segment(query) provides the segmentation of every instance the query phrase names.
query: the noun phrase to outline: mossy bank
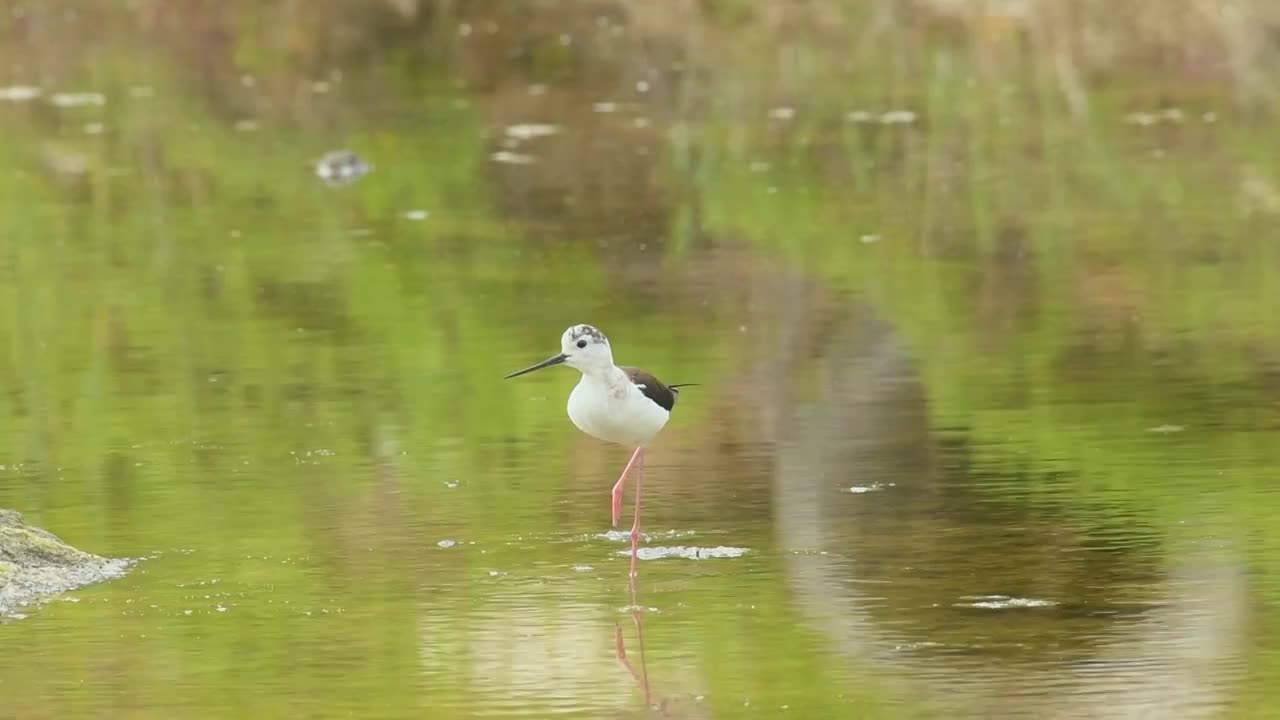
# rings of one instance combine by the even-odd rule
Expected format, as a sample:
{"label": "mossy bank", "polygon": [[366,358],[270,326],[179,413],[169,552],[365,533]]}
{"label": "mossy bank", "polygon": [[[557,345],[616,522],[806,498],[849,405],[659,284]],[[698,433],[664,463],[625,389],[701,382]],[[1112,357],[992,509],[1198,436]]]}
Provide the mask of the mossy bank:
{"label": "mossy bank", "polygon": [[24,524],[20,513],[0,508],[0,619],[15,617],[19,608],[32,604],[55,594],[123,575],[131,564],[130,560],[105,558],[73,548],[49,532]]}

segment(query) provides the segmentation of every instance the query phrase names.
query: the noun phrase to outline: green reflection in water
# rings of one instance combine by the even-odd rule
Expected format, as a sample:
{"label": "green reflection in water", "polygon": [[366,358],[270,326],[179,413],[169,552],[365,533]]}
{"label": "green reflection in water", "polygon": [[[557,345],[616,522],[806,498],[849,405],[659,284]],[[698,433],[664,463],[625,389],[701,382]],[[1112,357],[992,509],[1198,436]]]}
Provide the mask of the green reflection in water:
{"label": "green reflection in water", "polygon": [[[974,474],[1014,472],[1016,480],[985,483],[993,501],[1066,509],[1081,532],[1102,537],[1108,525],[1149,526],[1159,533],[1166,568],[1206,547],[1227,548],[1249,568],[1250,626],[1273,638],[1280,587],[1275,518],[1280,498],[1268,482],[1280,457],[1271,437],[1277,425],[1277,329],[1271,319],[1280,265],[1272,231],[1274,176],[1258,163],[1277,152],[1269,124],[1230,110],[1224,98],[1192,90],[1167,92],[1159,101],[1179,111],[1154,121],[1125,115],[1147,99],[1137,92],[1095,95],[1089,122],[1077,122],[1060,99],[1042,97],[1035,87],[993,87],[960,56],[948,56],[913,124],[891,125],[846,117],[816,103],[797,106],[795,127],[744,130],[732,115],[701,131],[700,208],[712,233],[745,238],[869,300],[895,321],[920,367],[935,432],[963,440]],[[1247,672],[1230,705],[1232,716],[1259,716],[1272,704],[1279,657],[1271,641],[1258,638],[1245,644]]]}
{"label": "green reflection in water", "polygon": [[[919,367],[934,431],[963,439],[974,480],[959,509],[989,522],[988,502],[1051,508],[1034,523],[1101,539],[1125,521],[1157,529],[1161,557],[1207,539],[1238,543],[1253,574],[1246,684],[1229,701],[1241,716],[1258,715],[1275,702],[1276,496],[1266,488],[1273,450],[1276,262],[1264,159],[1276,151],[1267,129],[1219,108],[1218,122],[1193,122],[1223,100],[1182,97],[1189,121],[1148,127],[1124,122],[1134,96],[1093,96],[1089,121],[1074,120],[1042,64],[1009,88],[989,83],[947,39],[901,30],[925,62],[863,55],[849,80],[828,47],[793,47],[790,66],[807,94],[787,120],[758,53],[777,38],[748,24],[739,51],[680,86],[655,160],[610,190],[570,204],[554,171],[515,199],[481,138],[536,96],[527,83],[581,83],[581,106],[610,96],[593,91],[614,70],[633,87],[621,49],[592,51],[616,61],[594,71],[552,32],[508,66],[450,56],[460,17],[395,23],[371,12],[372,46],[347,47],[321,29],[356,20],[331,9],[266,32],[272,14],[233,4],[225,17],[188,20],[231,32],[233,49],[196,47],[234,61],[205,78],[194,58],[129,47],[125,12],[94,17],[110,40],[78,68],[40,57],[58,84],[103,93],[106,105],[52,110],[45,105],[3,105],[5,301],[0,501],[94,552],[153,555],[130,579],[81,592],[4,628],[6,648],[24,661],[0,671],[0,692],[19,716],[298,714],[458,717],[563,711],[591,718],[636,707],[636,690],[611,656],[615,621],[632,638],[618,546],[601,538],[607,483],[626,455],[584,444],[562,416],[568,373],[504,385],[498,376],[546,355],[563,325],[589,319],[606,328],[631,361],[678,380],[709,380],[744,366],[738,306],[703,275],[737,271],[699,256],[708,242],[753,250],[760,265],[792,268],[871,301],[905,339]],[[713,388],[685,397],[670,431],[671,466],[655,463],[655,526],[696,533],[651,542],[743,545],[754,552],[733,564],[650,563],[642,590],[651,685],[693,715],[769,717],[784,705],[797,716],[909,717],[916,698],[866,659],[848,659],[797,605],[764,497],[726,492],[748,461],[705,477],[681,477],[689,449],[711,446],[724,419]],[[344,143],[375,160],[375,172],[349,188],[321,187],[307,163]],[[626,274],[637,226],[673,235],[635,266],[685,278],[678,288]],[[949,539],[924,522],[905,549],[945,558]],[[587,142],[562,173],[605,179]],[[710,3],[730,29],[754,18],[737,3]],[[896,607],[883,616],[926,635],[921,614]],[[331,42],[347,73],[338,81],[324,64]],[[1072,627],[1031,616],[1070,643]],[[799,384],[812,369],[801,361],[786,376]],[[982,621],[939,632],[955,640]]]}

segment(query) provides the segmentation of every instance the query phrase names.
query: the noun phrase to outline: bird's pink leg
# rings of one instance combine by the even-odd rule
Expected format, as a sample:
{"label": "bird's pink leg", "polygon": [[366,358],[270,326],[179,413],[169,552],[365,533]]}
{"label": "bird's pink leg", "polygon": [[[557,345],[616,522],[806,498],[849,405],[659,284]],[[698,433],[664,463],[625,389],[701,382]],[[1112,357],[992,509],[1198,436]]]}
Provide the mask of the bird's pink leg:
{"label": "bird's pink leg", "polygon": [[625,480],[628,474],[638,457],[642,459],[643,446],[636,449],[621,475],[613,487],[612,492],[612,526],[617,527],[621,515],[622,495]]}
{"label": "bird's pink leg", "polygon": [[635,501],[633,511],[634,522],[630,535],[632,548],[630,568],[630,574],[633,578],[637,576],[638,542],[640,527],[641,495],[644,472],[643,446],[637,451],[639,455],[637,467]]}

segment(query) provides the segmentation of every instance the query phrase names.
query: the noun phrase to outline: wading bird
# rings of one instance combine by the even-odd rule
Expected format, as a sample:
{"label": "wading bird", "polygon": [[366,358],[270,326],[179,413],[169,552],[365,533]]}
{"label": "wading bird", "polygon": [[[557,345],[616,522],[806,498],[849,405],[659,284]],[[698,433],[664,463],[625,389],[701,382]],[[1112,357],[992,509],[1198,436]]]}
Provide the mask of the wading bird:
{"label": "wading bird", "polygon": [[615,365],[608,339],[592,325],[579,324],[566,329],[561,338],[561,352],[532,366],[506,375],[507,379],[557,364],[565,364],[580,371],[583,376],[569,396],[567,407],[568,415],[576,427],[595,438],[636,448],[612,490],[612,523],[616,528],[621,514],[621,497],[627,475],[635,473],[634,523],[631,532],[631,576],[636,575],[645,445],[653,439],[666,423],[678,397],[679,388],[695,384],[665,385],[649,373],[639,369]]}

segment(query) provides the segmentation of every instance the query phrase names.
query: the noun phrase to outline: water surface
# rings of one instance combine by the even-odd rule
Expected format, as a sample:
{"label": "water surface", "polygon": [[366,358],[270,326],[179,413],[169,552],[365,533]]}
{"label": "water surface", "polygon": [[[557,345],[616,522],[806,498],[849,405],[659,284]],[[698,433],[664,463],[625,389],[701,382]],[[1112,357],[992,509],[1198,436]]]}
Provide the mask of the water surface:
{"label": "water surface", "polygon": [[[1265,102],[1181,82],[1188,69],[1173,62],[1121,70],[1006,41],[1004,25],[967,24],[928,2],[899,18],[860,3],[830,3],[806,22],[718,2],[657,16],[635,3],[469,9],[415,2],[277,10],[232,1],[218,7],[25,7],[1,26],[1,247],[0,502],[93,553],[145,558],[128,578],[68,594],[1,625],[0,714],[16,717],[959,717],[992,718],[1267,717],[1280,685],[1280,544],[1274,434],[1280,427],[1280,335],[1277,331],[1276,144]],[[636,584],[627,582],[626,536],[609,528],[608,490],[631,452],[581,436],[563,413],[575,373],[561,368],[506,382],[500,376],[551,354],[565,325],[598,324],[622,360],[689,387],[647,460],[644,556]],[[372,167],[351,183],[322,181],[314,161],[347,147]]]}

